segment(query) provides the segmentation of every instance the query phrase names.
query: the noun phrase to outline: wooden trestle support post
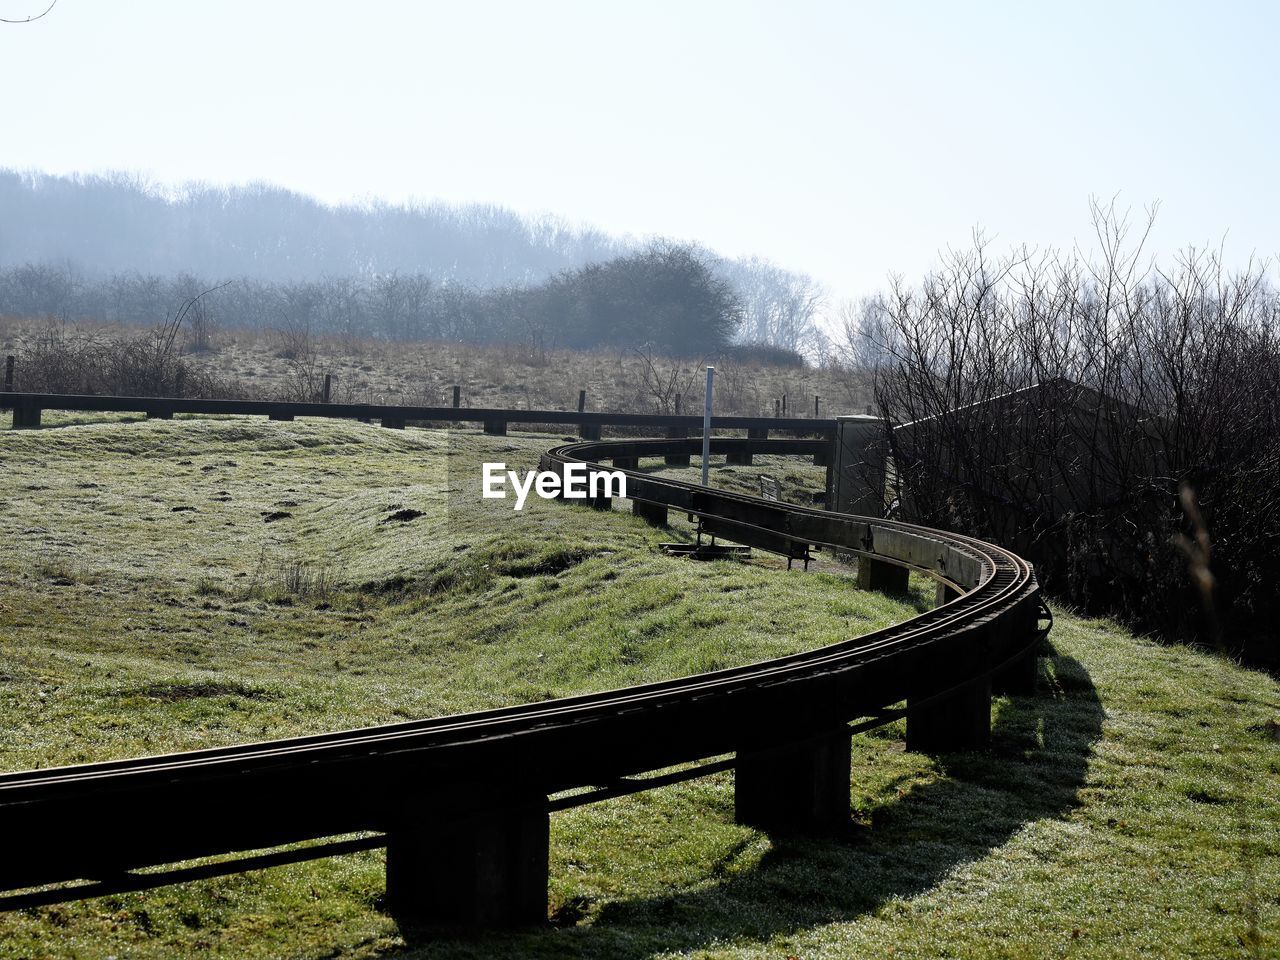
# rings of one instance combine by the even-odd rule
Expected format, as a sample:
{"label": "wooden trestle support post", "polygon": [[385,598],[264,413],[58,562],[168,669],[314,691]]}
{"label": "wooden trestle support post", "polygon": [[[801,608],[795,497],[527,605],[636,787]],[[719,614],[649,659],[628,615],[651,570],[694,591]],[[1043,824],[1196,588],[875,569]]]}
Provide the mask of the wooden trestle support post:
{"label": "wooden trestle support post", "polygon": [[389,830],[386,865],[386,895],[388,910],[403,924],[478,928],[501,928],[545,923],[547,916],[549,844],[549,818],[546,796],[533,795],[516,799],[507,796],[503,806],[477,809],[453,818],[423,817],[421,822]]}

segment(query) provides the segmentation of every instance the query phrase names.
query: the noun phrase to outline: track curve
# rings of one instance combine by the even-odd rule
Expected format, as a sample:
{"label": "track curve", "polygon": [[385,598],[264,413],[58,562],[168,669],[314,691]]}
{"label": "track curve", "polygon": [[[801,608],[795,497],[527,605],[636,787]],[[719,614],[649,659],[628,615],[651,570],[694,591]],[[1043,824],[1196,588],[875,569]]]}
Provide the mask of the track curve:
{"label": "track curve", "polygon": [[[579,787],[626,793],[629,776],[732,754],[716,768],[739,765],[739,791],[744,790],[744,764],[761,763],[849,733],[851,721],[870,727],[906,713],[921,739],[945,745],[958,711],[987,725],[991,681],[1034,655],[1040,602],[1032,566],[1007,549],[974,539],[901,522],[839,514],[707,488],[641,472],[641,458],[695,453],[702,440],[585,441],[556,447],[542,456],[543,469],[559,470],[578,462],[624,469],[632,502],[694,514],[723,537],[786,554],[792,545],[821,546],[856,554],[863,563],[905,568],[932,576],[956,597],[917,617],[854,639],[769,661],[623,689],[453,716],[235,746],[0,775],[0,829],[8,854],[0,862],[0,890],[82,880],[100,881],[90,894],[135,868],[368,831],[384,835],[374,846],[429,832],[486,812],[516,807],[545,810],[547,796]],[[742,449],[791,455],[812,453],[815,441],[712,439],[713,453]],[[0,909],[19,902],[22,896],[0,900]],[[848,775],[843,788],[847,820]]]}

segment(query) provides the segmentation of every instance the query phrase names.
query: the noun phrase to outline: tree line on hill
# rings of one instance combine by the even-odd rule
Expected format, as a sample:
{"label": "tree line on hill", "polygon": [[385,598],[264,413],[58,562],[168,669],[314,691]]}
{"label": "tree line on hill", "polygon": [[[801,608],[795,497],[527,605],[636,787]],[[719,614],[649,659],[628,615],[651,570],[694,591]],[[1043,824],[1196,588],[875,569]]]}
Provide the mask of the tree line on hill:
{"label": "tree line on hill", "polygon": [[640,245],[549,218],[525,218],[498,207],[376,204],[332,207],[282,189],[258,185],[230,188],[191,186],[166,195],[130,177],[47,177],[0,172],[0,314],[147,325],[165,322],[188,299],[207,289],[209,322],[249,329],[296,327],[323,334],[410,340],[443,339],[478,343],[511,342],[576,347],[628,346],[642,341],[676,355],[706,355],[737,341],[815,357],[826,345],[818,325],[824,292],[811,278],[757,258],[727,260],[695,246],[661,242]]}
{"label": "tree line on hill", "polygon": [[680,357],[712,357],[756,334],[766,338],[746,341],[792,363],[803,363],[804,352],[821,341],[815,325],[801,338],[773,338],[750,321],[742,297],[696,248],[660,243],[634,253],[560,272],[538,284],[484,289],[433,280],[423,274],[394,274],[281,282],[247,278],[219,282],[185,273],[168,278],[130,273],[91,280],[65,268],[27,264],[0,271],[0,315],[94,321],[151,327],[166,323],[189,299],[201,298],[200,321],[189,324],[187,334],[192,350],[211,349],[218,329],[280,330],[295,334],[411,341],[438,340],[476,344],[515,343],[533,350],[647,347],[659,354]]}

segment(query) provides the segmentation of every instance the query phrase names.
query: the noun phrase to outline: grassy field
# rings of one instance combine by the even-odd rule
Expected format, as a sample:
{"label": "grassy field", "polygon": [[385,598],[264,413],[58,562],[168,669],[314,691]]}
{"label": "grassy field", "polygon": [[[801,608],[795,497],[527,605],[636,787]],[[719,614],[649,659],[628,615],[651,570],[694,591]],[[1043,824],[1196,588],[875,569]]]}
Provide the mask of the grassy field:
{"label": "grassy field", "polygon": [[[297,421],[76,419],[47,413],[52,430],[0,433],[0,769],[10,770],[316,731],[528,701],[705,670],[821,645],[907,616],[929,603],[926,583],[900,599],[855,591],[843,568],[827,563],[806,574],[766,557],[747,564],[694,564],[663,557],[655,546],[688,530],[654,531],[630,517],[535,501],[521,513],[478,497],[480,460],[530,468],[555,437],[478,435]],[[1280,688],[1273,680],[1192,650],[1155,646],[1115,626],[1060,613],[1037,697],[996,700],[991,752],[930,758],[903,752],[900,725],[855,738],[851,829],[837,842],[782,841],[733,823],[731,773],[553,816],[550,924],[540,931],[462,939],[401,929],[381,910],[382,854],[362,854],[151,891],[0,915],[0,957],[656,957],[1276,956],[1280,884]],[[778,473],[797,500],[816,478],[812,469],[770,463],[716,470],[718,482],[750,490],[759,471]]]}

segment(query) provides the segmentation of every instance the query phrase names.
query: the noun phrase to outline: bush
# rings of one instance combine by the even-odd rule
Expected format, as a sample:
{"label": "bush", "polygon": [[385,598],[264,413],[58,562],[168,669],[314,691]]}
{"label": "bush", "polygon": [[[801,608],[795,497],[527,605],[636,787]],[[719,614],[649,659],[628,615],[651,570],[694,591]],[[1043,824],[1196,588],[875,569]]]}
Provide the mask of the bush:
{"label": "bush", "polygon": [[128,336],[71,330],[61,324],[51,323],[22,351],[17,368],[19,372],[15,388],[21,391],[86,395],[193,397],[215,398],[234,395],[235,388],[179,355],[163,330],[151,330]]}

